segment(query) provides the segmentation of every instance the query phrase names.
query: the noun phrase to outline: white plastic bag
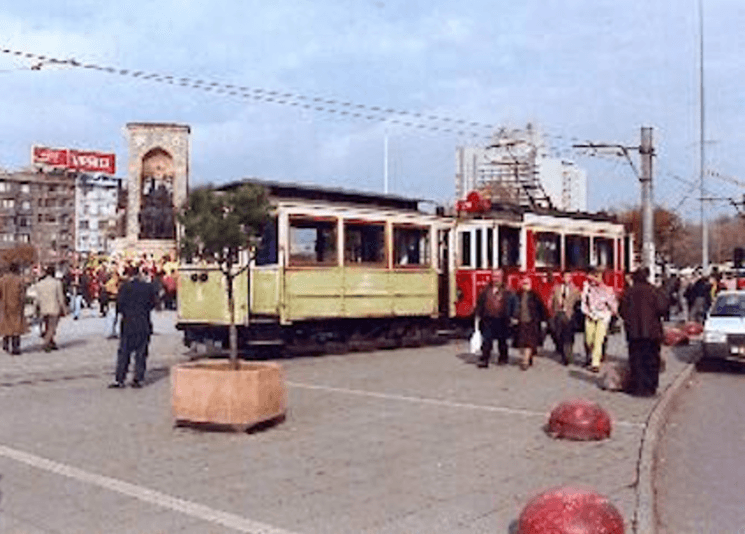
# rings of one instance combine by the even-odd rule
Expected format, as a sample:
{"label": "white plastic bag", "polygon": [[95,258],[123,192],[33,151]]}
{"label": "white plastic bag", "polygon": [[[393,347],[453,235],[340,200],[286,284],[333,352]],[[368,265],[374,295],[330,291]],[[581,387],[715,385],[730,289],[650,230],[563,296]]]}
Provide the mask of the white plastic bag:
{"label": "white plastic bag", "polygon": [[479,319],[478,316],[475,320],[474,331],[470,339],[469,344],[469,350],[471,354],[479,354],[481,350],[482,341],[482,337],[479,326]]}

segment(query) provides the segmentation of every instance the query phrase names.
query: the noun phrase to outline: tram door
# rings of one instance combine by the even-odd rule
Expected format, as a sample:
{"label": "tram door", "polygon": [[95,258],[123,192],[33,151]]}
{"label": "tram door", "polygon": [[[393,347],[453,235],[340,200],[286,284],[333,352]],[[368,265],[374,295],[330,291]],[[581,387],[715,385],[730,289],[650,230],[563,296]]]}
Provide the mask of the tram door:
{"label": "tram door", "polygon": [[450,248],[449,244],[450,234],[450,229],[441,229],[437,231],[438,247],[438,309],[440,317],[449,317],[450,289],[450,275],[449,271],[450,261]]}

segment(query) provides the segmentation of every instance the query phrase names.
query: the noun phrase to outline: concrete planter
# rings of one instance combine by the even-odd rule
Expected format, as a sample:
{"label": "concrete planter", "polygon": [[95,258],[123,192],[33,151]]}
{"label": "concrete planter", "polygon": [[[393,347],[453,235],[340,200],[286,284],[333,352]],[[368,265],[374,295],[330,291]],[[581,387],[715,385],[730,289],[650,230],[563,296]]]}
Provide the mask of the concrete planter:
{"label": "concrete planter", "polygon": [[285,415],[287,400],[283,370],[279,364],[263,362],[240,362],[239,370],[234,369],[228,360],[209,360],[211,361],[190,362],[173,367],[171,371],[172,401],[173,414],[177,424],[190,423],[227,426],[241,431],[260,423],[280,418]]}

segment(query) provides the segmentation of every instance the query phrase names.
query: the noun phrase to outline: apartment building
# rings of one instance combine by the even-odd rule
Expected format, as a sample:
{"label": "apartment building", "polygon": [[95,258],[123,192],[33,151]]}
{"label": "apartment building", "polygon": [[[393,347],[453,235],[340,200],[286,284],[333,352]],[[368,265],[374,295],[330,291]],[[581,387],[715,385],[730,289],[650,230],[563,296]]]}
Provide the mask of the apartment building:
{"label": "apartment building", "polygon": [[108,254],[112,252],[115,238],[123,234],[122,179],[104,175],[93,175],[81,173],[77,175],[76,184],[75,206],[76,220],[76,251],[84,253],[101,253]]}
{"label": "apartment building", "polygon": [[48,171],[26,170],[13,172],[0,172],[0,248],[11,248],[23,244],[31,244],[37,248],[40,262],[45,263],[67,260],[75,248],[75,176],[61,171]]}

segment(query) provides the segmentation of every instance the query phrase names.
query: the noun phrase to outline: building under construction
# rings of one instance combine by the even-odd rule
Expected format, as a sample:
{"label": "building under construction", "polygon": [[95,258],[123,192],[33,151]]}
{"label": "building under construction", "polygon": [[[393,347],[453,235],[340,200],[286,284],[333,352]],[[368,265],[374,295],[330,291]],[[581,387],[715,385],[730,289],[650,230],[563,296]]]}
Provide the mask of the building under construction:
{"label": "building under construction", "polygon": [[469,191],[476,190],[495,201],[511,203],[535,209],[552,208],[567,211],[587,211],[586,173],[570,161],[548,157],[541,136],[529,123],[525,129],[500,129],[486,146],[457,147],[456,156],[456,198],[462,199]]}

